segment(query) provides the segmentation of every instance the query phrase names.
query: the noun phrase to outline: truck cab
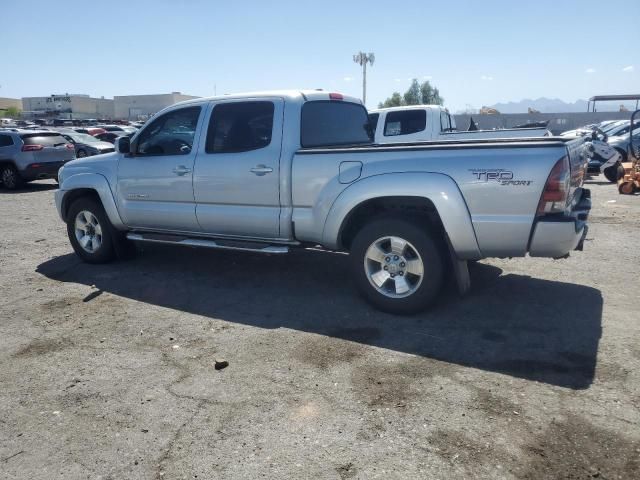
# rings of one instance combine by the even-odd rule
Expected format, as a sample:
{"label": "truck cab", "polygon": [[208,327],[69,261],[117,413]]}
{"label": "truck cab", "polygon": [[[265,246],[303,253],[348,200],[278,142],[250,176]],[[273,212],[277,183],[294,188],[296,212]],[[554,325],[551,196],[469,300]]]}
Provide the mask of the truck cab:
{"label": "truck cab", "polygon": [[372,110],[369,114],[370,122],[375,132],[375,142],[379,144],[415,142],[427,141],[493,138],[516,138],[549,136],[551,134],[545,127],[527,128],[516,128],[492,130],[458,131],[455,119],[445,107],[438,105],[413,105]]}

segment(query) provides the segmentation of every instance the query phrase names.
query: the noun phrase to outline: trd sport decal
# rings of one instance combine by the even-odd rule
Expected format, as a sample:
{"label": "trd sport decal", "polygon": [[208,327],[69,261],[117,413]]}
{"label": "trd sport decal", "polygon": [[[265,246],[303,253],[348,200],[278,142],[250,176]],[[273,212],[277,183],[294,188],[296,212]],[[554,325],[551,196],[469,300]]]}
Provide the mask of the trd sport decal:
{"label": "trd sport decal", "polygon": [[531,184],[532,180],[514,180],[514,175],[512,171],[501,169],[471,169],[469,170],[479,182],[488,182],[493,181],[497,182],[501,185],[527,186]]}

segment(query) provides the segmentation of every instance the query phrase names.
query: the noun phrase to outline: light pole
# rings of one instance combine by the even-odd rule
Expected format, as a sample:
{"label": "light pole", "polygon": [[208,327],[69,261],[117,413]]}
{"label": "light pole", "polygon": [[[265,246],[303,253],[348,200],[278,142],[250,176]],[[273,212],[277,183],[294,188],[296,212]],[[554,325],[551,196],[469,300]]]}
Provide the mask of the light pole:
{"label": "light pole", "polygon": [[361,51],[357,54],[353,55],[353,61],[358,64],[362,66],[363,72],[363,90],[362,99],[366,107],[366,71],[367,63],[373,65],[375,58],[374,53],[366,53]]}

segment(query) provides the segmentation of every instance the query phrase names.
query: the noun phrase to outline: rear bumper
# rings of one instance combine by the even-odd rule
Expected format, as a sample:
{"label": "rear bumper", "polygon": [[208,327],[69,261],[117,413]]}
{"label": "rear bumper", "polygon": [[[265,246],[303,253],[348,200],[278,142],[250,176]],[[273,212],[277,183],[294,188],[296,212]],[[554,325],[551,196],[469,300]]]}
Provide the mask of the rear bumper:
{"label": "rear bumper", "polygon": [[591,197],[589,189],[582,189],[578,201],[570,213],[557,217],[544,218],[537,221],[534,228],[529,247],[529,254],[533,257],[542,257],[561,258],[567,256],[572,250],[582,250],[584,241],[588,231],[587,219],[591,208]]}
{"label": "rear bumper", "polygon": [[20,172],[21,176],[26,180],[31,180],[51,178],[57,178],[58,170],[66,163],[61,161],[59,162],[33,163],[28,165],[25,169]]}

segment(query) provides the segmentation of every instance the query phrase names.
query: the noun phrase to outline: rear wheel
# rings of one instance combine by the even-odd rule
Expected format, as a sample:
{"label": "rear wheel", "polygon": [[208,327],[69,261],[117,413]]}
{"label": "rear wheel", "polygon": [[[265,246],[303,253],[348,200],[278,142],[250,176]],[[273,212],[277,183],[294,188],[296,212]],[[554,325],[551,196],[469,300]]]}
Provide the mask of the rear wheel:
{"label": "rear wheel", "polygon": [[626,162],[627,160],[627,152],[623,149],[618,147],[614,147],[617,152],[620,153],[622,159],[621,160],[622,162]]}
{"label": "rear wheel", "polygon": [[428,307],[435,299],[441,287],[443,279],[443,256],[437,244],[424,227],[419,227],[407,219],[381,218],[372,222],[361,229],[354,239],[351,250],[352,268],[356,284],[365,298],[377,308],[392,313],[405,314],[414,313]]}
{"label": "rear wheel", "polygon": [[10,190],[14,190],[20,187],[24,182],[14,165],[8,164],[0,167],[0,180],[4,187]]}
{"label": "rear wheel", "polygon": [[114,244],[112,234],[113,228],[101,205],[92,198],[82,197],[75,201],[71,206],[67,215],[67,230],[71,245],[78,256],[87,263],[107,263],[115,258]]}
{"label": "rear wheel", "polygon": [[604,169],[603,173],[605,177],[608,181],[615,184],[618,180],[624,176],[624,168],[619,161],[615,163],[615,164],[611,166]]}
{"label": "rear wheel", "polygon": [[87,157],[87,152],[83,149],[79,149],[77,152],[77,158],[82,158]]}

